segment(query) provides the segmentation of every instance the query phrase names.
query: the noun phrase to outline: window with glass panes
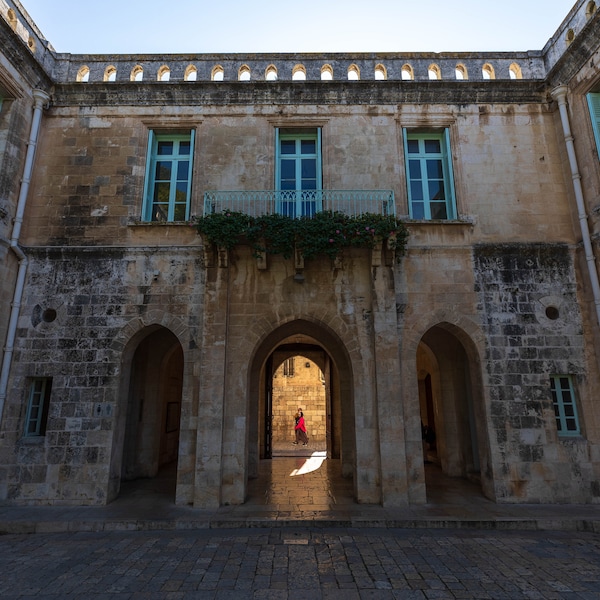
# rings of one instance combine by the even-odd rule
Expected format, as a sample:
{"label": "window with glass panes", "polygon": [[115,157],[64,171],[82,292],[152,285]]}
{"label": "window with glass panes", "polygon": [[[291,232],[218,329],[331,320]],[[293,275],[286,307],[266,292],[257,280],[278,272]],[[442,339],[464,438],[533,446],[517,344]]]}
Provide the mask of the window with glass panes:
{"label": "window with glass panes", "polygon": [[321,172],[320,129],[277,129],[276,181],[277,197],[277,212],[291,217],[310,216],[321,210],[321,198],[319,192],[322,188],[321,181]]}
{"label": "window with glass panes", "polygon": [[41,436],[45,434],[52,380],[49,378],[37,378],[32,380],[30,385],[27,411],[25,429],[25,436]]}
{"label": "window with glass panes", "polygon": [[574,388],[571,376],[563,375],[555,375],[550,378],[553,403],[556,421],[557,430],[560,436],[576,436],[580,435],[580,429],[577,411]]}
{"label": "window with glass panes", "polygon": [[449,155],[449,133],[447,129],[442,132],[414,132],[404,129],[404,140],[408,193],[409,199],[409,214],[412,219],[435,220],[446,220],[456,218],[453,177],[451,161]]}
{"label": "window with glass panes", "polygon": [[147,221],[164,221],[171,222],[188,220],[190,213],[191,181],[193,151],[194,131],[178,134],[163,134],[155,132],[150,132],[143,217]]}

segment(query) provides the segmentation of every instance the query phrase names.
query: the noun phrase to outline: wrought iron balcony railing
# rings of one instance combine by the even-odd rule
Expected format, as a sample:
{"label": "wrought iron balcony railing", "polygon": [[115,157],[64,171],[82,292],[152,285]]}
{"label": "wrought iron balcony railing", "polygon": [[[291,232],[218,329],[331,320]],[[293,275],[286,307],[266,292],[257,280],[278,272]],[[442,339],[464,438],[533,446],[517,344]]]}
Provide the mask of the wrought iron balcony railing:
{"label": "wrought iron balcony railing", "polygon": [[229,210],[255,216],[278,213],[292,217],[311,216],[318,212],[328,211],[339,212],[352,216],[368,213],[396,216],[394,194],[392,190],[313,190],[293,191],[261,190],[259,191],[206,191],[204,195],[204,215]]}

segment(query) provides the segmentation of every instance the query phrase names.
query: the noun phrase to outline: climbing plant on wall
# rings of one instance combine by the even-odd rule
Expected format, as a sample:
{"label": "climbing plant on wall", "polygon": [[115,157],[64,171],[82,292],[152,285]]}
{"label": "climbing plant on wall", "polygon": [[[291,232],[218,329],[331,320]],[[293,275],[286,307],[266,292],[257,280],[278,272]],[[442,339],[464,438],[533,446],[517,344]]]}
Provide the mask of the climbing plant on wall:
{"label": "climbing plant on wall", "polygon": [[322,211],[311,217],[293,218],[278,214],[267,214],[255,217],[240,212],[225,211],[218,213],[212,213],[194,220],[197,231],[204,236],[208,242],[227,249],[243,242],[250,244],[257,255],[261,253],[280,254],[289,259],[295,251],[300,251],[306,260],[322,254],[335,259],[344,248],[354,247],[371,248],[381,242],[386,242],[389,248],[393,249],[398,257],[402,256],[405,250],[408,234],[404,224],[394,216],[366,213],[352,217],[340,212]]}

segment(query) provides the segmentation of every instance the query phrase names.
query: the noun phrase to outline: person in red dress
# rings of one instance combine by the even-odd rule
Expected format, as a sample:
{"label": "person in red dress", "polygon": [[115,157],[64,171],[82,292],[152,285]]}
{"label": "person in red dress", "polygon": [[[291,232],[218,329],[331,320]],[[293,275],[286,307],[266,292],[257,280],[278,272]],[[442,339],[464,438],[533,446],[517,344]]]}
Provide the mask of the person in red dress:
{"label": "person in red dress", "polygon": [[295,416],[295,441],[292,443],[296,445],[301,441],[304,446],[308,445],[308,439],[304,416],[300,406]]}

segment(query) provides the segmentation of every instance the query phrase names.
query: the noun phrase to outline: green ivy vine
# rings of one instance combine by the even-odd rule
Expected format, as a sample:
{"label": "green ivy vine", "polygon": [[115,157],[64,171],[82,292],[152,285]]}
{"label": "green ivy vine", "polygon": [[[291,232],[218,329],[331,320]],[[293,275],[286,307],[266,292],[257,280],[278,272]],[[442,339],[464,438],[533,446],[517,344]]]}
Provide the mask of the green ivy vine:
{"label": "green ivy vine", "polygon": [[333,259],[340,255],[343,249],[350,247],[373,248],[377,243],[385,241],[398,257],[404,254],[408,236],[408,232],[402,222],[393,216],[367,213],[351,217],[341,212],[323,211],[311,217],[293,218],[278,214],[267,214],[255,217],[240,212],[224,211],[196,218],[195,223],[198,232],[206,237],[207,241],[220,247],[228,249],[243,241],[251,245],[255,255],[262,253],[279,254],[287,258],[293,256],[294,250],[300,251],[306,260],[321,255],[325,255]]}

